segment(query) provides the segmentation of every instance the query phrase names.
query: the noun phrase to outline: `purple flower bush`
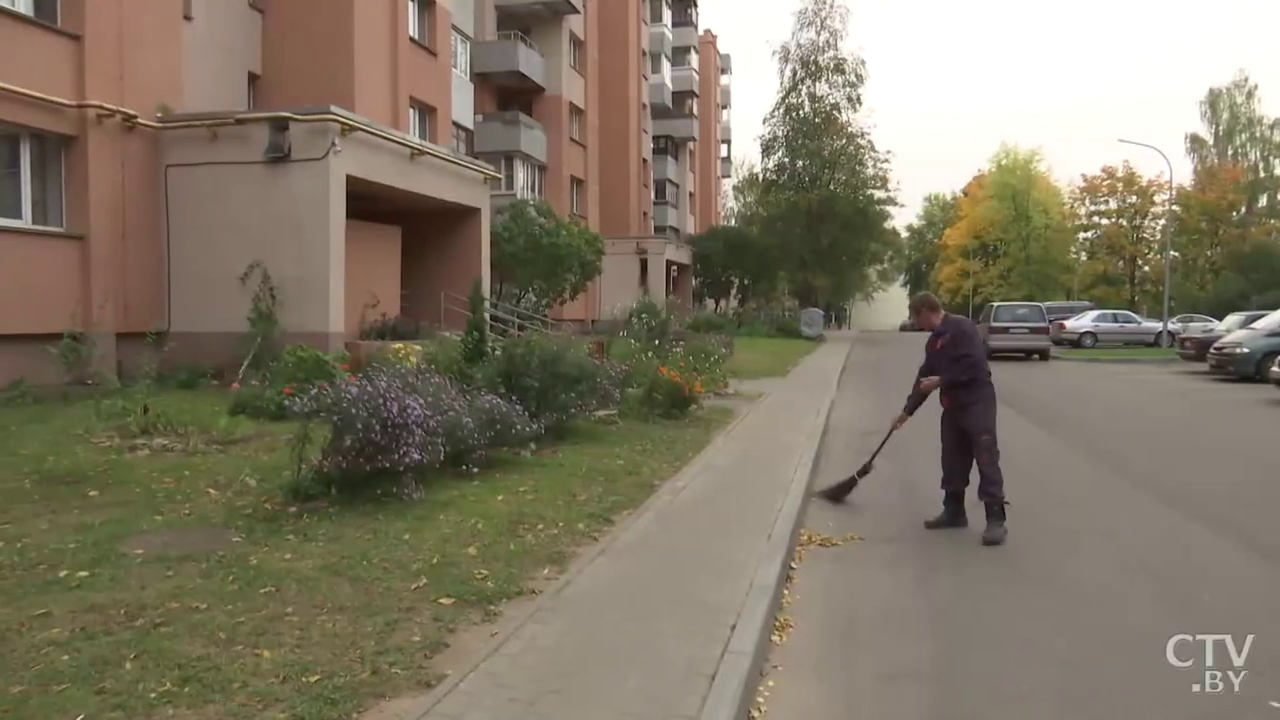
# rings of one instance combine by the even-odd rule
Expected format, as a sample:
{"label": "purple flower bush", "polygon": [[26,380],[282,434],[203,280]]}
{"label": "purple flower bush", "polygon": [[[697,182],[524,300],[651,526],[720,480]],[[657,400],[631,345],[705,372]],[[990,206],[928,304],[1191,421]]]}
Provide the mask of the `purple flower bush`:
{"label": "purple flower bush", "polygon": [[289,401],[291,412],[328,428],[328,436],[308,469],[306,486],[310,491],[338,495],[392,489],[403,494],[420,494],[423,480],[431,471],[446,467],[473,469],[484,462],[490,449],[518,447],[529,442],[541,430],[520,407],[485,391],[466,389],[424,365],[377,364],[351,379],[297,395]]}

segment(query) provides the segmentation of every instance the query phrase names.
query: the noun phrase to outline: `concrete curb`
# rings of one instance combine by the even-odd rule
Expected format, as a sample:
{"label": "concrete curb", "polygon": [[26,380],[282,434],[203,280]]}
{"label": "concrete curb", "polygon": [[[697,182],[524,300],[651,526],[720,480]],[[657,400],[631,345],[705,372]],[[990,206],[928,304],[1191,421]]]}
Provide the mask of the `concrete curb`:
{"label": "concrete curb", "polygon": [[767,397],[766,393],[754,399],[711,439],[705,448],[679,471],[658,487],[646,501],[611,527],[601,540],[578,555],[558,578],[519,614],[505,618],[507,623],[476,658],[464,668],[451,674],[434,687],[409,701],[406,709],[398,711],[395,716],[407,720],[422,720],[459,685],[508,642],[537,612],[548,604],[602,554],[633,527],[644,522],[656,511],[679,495],[697,474],[699,467],[713,451],[720,446],[731,431],[759,407]]}
{"label": "concrete curb", "polygon": [[1053,354],[1053,361],[1072,362],[1112,363],[1119,364],[1161,364],[1182,361],[1177,356],[1169,357],[1116,357],[1112,358],[1104,357],[1073,357]]}
{"label": "concrete curb", "polygon": [[773,622],[785,583],[817,465],[817,457],[826,439],[829,414],[848,364],[848,353],[852,353],[852,340],[828,396],[816,415],[816,431],[812,431],[792,477],[790,488],[764,547],[748,592],[735,621],[729,640],[718,665],[700,714],[700,720],[740,720],[746,716],[755,697],[761,669],[766,656]]}

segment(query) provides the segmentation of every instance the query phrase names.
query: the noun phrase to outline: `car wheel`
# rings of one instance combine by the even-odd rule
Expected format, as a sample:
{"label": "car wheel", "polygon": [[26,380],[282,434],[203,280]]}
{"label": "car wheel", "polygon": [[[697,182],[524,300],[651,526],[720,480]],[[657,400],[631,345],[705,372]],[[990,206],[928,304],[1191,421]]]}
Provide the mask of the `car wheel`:
{"label": "car wheel", "polygon": [[1276,361],[1278,356],[1280,358],[1280,353],[1269,353],[1261,358],[1256,365],[1254,378],[1259,381],[1269,381],[1269,371],[1271,367]]}
{"label": "car wheel", "polygon": [[1172,346],[1174,338],[1174,336],[1163,331],[1157,333],[1154,342],[1154,346],[1162,348],[1167,348]]}
{"label": "car wheel", "polygon": [[1051,360],[1052,355],[1051,351],[1044,351],[1038,354],[1039,360],[1046,362]]}
{"label": "car wheel", "polygon": [[1098,340],[1096,335],[1091,332],[1084,332],[1077,338],[1077,346],[1083,348],[1092,348],[1096,346]]}

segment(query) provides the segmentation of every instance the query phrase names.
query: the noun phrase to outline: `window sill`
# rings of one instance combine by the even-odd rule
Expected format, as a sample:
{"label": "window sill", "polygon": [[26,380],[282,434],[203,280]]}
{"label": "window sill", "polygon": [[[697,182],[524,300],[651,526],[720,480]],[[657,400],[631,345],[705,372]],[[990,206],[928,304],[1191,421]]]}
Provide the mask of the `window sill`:
{"label": "window sill", "polygon": [[0,221],[0,233],[11,233],[37,235],[70,239],[84,239],[84,235],[80,233],[70,232],[63,229],[17,224],[11,224],[6,221]]}
{"label": "window sill", "polygon": [[409,38],[412,44],[417,46],[428,52],[434,56],[438,56],[438,54],[434,47],[410,35]]}
{"label": "window sill", "polygon": [[0,16],[6,16],[15,18],[22,22],[41,28],[52,31],[67,37],[78,40],[82,39],[81,34],[67,29],[59,25],[49,23],[29,15],[7,7],[0,6]]}

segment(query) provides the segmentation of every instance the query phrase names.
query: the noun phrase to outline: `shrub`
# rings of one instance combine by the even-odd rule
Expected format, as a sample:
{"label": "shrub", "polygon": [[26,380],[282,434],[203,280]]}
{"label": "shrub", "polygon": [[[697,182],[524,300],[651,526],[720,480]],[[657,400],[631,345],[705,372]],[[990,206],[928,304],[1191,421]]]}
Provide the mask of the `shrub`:
{"label": "shrub", "polygon": [[650,298],[645,297],[635,303],[628,313],[625,324],[624,334],[633,339],[643,344],[661,344],[667,342],[671,336],[674,324],[669,314]]}
{"label": "shrub", "polygon": [[232,384],[233,395],[228,411],[231,416],[242,416],[265,420],[285,420],[289,415],[288,400],[290,396],[304,394],[313,388],[335,384],[348,375],[348,366],[340,360],[308,346],[302,345],[293,345],[284,349],[277,361],[269,366],[261,376],[242,385]]}
{"label": "shrub", "polygon": [[360,340],[369,341],[410,341],[424,339],[430,332],[418,321],[402,315],[390,317],[384,313],[377,318],[362,324],[359,334]]}
{"label": "shrub", "polygon": [[518,446],[532,439],[540,428],[517,406],[482,390],[467,391],[424,364],[405,365],[387,364],[374,366],[357,377],[295,397],[289,404],[292,411],[328,426],[328,438],[314,464],[309,481],[294,487],[338,495],[393,490],[402,494],[417,495],[430,471],[445,466],[473,469],[483,462],[491,449]]}
{"label": "shrub", "polygon": [[733,318],[725,314],[711,312],[703,310],[696,313],[689,318],[685,325],[686,329],[691,332],[709,334],[733,334],[737,329],[737,325]]}
{"label": "shrub", "polygon": [[477,278],[473,284],[469,298],[469,314],[460,349],[462,363],[470,367],[476,367],[486,361],[489,353],[488,320],[486,313],[486,299],[484,295],[481,278]]}
{"label": "shrub", "polygon": [[627,410],[643,415],[655,415],[661,417],[682,417],[701,404],[704,396],[724,388],[727,382],[724,367],[726,357],[723,351],[714,344],[697,341],[671,344],[660,356],[653,353],[639,353],[630,361],[627,382]]}
{"label": "shrub", "polygon": [[562,338],[540,333],[506,339],[498,346],[482,380],[489,388],[515,401],[549,432],[556,432],[577,415],[617,405],[620,388],[616,383],[617,373],[589,356],[584,345],[575,338]]}

